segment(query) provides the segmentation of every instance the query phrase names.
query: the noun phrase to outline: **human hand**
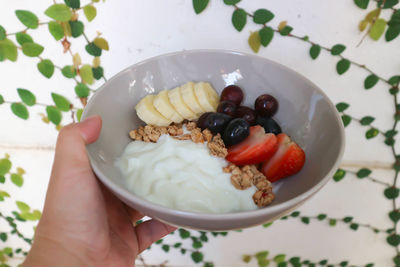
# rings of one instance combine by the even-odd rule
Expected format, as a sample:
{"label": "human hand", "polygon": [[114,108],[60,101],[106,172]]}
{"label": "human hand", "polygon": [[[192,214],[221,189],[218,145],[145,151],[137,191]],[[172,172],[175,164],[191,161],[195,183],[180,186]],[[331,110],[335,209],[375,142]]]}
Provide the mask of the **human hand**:
{"label": "human hand", "polygon": [[166,235],[175,229],[156,220],[149,220],[134,227],[134,222],[142,218],[142,214],[129,208],[106,189],[96,178],[90,166],[85,145],[92,143],[99,137],[101,126],[101,119],[98,115],[87,119],[83,122],[66,126],[61,130],[57,142],[54,162],[42,216],[37,227],[32,248],[22,267],[39,266],[43,267],[52,266],[133,266],[136,256],[158,239]]}

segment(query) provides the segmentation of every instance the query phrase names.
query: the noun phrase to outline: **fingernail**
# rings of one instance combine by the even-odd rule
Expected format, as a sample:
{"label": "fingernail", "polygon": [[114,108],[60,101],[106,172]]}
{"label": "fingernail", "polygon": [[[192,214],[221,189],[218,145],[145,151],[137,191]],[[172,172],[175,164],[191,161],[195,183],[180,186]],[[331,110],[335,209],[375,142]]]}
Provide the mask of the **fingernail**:
{"label": "fingernail", "polygon": [[91,121],[95,119],[98,119],[96,118],[100,116],[98,115],[92,115],[86,118],[82,121],[80,122],[82,123],[86,123]]}

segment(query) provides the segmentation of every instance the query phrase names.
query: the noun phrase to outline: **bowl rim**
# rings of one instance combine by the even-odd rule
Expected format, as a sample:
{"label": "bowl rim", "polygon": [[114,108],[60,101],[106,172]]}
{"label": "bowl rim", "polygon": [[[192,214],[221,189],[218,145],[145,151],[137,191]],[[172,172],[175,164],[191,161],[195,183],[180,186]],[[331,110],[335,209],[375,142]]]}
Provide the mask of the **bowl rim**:
{"label": "bowl rim", "polygon": [[111,179],[107,178],[96,165],[89,152],[87,153],[93,170],[100,181],[123,198],[129,200],[137,205],[151,210],[155,210],[164,215],[171,215],[178,216],[184,219],[209,220],[232,220],[241,219],[244,215],[248,218],[260,217],[260,216],[278,212],[297,206],[317,193],[329,180],[338,167],[344,154],[345,144],[345,135],[343,123],[335,106],[327,95],[317,85],[301,74],[286,66],[264,57],[243,52],[223,49],[190,49],[161,54],[144,60],[131,65],[120,71],[100,86],[89,100],[81,116],[81,121],[87,118],[88,111],[94,104],[96,98],[106,88],[108,84],[122,76],[133,68],[138,67],[152,61],[156,61],[164,58],[176,56],[182,56],[190,54],[205,53],[219,53],[260,59],[294,74],[300,77],[306,83],[324,97],[330,108],[334,111],[336,122],[339,124],[341,145],[338,155],[330,171],[314,186],[297,196],[287,201],[275,205],[253,210],[219,214],[184,211],[163,206],[149,201],[136,195],[125,188],[121,187]]}

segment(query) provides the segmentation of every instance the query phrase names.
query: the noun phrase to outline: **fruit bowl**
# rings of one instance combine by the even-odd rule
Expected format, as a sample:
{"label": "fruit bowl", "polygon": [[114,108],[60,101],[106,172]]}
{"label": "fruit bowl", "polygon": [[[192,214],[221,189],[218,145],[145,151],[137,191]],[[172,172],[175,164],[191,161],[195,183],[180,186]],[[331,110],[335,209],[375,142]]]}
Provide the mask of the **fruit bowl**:
{"label": "fruit bowl", "polygon": [[[97,114],[103,118],[103,126],[99,139],[94,143],[87,146],[88,153],[92,167],[100,181],[126,204],[146,215],[172,225],[195,229],[222,231],[249,227],[275,220],[296,208],[316,193],[329,181],[341,160],[345,142],[343,125],[335,107],[324,93],[314,84],[299,74],[279,64],[264,58],[237,52],[220,50],[192,50],[158,56],[133,65],[122,71],[104,84],[91,98],[84,111],[82,119]],[[258,96],[267,92],[279,100],[279,111],[274,117],[281,126],[283,131],[290,135],[304,150],[306,155],[306,162],[303,168],[298,174],[274,183],[275,200],[269,206],[257,210],[222,214],[197,213],[171,209],[150,202],[128,191],[124,184],[123,178],[115,162],[130,141],[128,133],[144,123],[136,116],[135,105],[145,96],[178,86],[189,81],[203,81],[210,82],[219,94],[226,85],[235,84],[241,87],[245,92],[244,104],[251,107]]]}

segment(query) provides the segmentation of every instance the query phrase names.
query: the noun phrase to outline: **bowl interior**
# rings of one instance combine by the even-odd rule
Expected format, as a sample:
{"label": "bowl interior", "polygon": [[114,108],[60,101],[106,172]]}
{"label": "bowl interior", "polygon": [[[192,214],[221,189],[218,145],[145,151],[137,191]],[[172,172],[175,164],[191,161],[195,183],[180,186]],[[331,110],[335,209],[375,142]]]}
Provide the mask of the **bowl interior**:
{"label": "bowl interior", "polygon": [[96,172],[101,172],[103,179],[109,179],[116,188],[125,188],[119,169],[114,164],[116,158],[120,156],[124,148],[130,140],[127,133],[142,124],[136,115],[134,107],[139,100],[147,94],[152,94],[165,89],[170,89],[190,81],[209,81],[219,93],[226,85],[235,84],[241,87],[245,92],[245,105],[252,107],[257,96],[268,92],[279,100],[279,111],[274,117],[282,127],[283,131],[290,135],[306,152],[306,163],[301,172],[290,178],[282,180],[274,184],[276,199],[266,210],[302,195],[325,179],[332,170],[341,156],[343,148],[343,129],[335,108],[326,96],[316,86],[300,75],[285,67],[263,58],[234,52],[222,51],[204,51],[200,50],[170,54],[150,59],[135,65],[123,71],[110,80],[92,97],[84,112],[84,117],[96,114],[102,115],[103,125],[100,137],[97,142],[88,146],[88,152]]}

